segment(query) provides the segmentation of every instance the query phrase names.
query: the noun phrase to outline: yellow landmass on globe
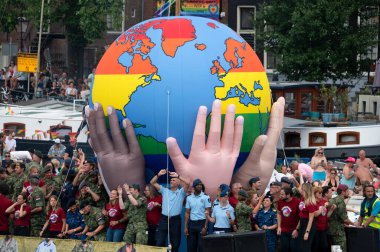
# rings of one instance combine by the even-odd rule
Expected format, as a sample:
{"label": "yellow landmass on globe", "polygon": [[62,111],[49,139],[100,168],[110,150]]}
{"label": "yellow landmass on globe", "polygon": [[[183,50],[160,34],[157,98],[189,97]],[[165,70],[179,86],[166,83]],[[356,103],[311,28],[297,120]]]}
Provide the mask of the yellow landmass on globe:
{"label": "yellow landmass on globe", "polygon": [[105,114],[107,114],[107,107],[112,105],[116,110],[120,110],[123,116],[126,117],[126,114],[123,108],[130,102],[132,94],[136,91],[138,87],[144,87],[150,84],[153,79],[159,81],[161,80],[159,75],[155,74],[151,77],[149,81],[145,81],[147,75],[139,74],[133,74],[113,75],[109,75],[104,74],[100,75],[95,75],[94,84],[92,90],[92,99],[93,103],[97,102],[102,104]]}
{"label": "yellow landmass on globe", "polygon": [[[215,87],[215,98],[222,100],[222,113],[226,112],[228,105],[232,103],[236,105],[236,114],[257,113],[261,112],[262,113],[270,111],[271,105],[271,100],[267,98],[271,96],[270,92],[269,83],[265,72],[230,72],[223,76],[218,77],[225,85],[221,87],[219,86]],[[249,102],[246,107],[240,100],[246,93],[251,96],[251,91],[256,98],[260,99],[259,105],[255,105]],[[254,82],[258,83],[262,86],[262,90],[260,89],[254,89]],[[223,101],[227,96],[229,92],[236,92],[231,95],[236,97],[228,97],[228,100]],[[236,87],[242,92],[239,97]],[[246,90],[241,89],[242,85]]]}

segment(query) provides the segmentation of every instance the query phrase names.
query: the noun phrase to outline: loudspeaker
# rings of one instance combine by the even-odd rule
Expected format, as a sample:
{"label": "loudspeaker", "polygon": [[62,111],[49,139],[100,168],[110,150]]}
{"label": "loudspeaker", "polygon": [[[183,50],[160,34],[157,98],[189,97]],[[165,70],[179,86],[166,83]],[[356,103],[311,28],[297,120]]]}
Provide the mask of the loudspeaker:
{"label": "loudspeaker", "polygon": [[218,252],[249,252],[253,251],[267,252],[267,246],[266,242],[265,231],[257,231],[253,232],[234,233],[218,234],[214,234],[203,237],[203,248],[204,252],[213,252],[217,251]]}
{"label": "loudspeaker", "polygon": [[227,233],[223,234],[214,234],[208,235],[203,237],[203,251],[206,252],[216,252],[214,251],[223,252],[233,252],[235,251],[234,246],[234,234],[232,233]]}
{"label": "loudspeaker", "polygon": [[266,240],[265,231],[261,230],[261,231],[250,232],[236,233],[235,232],[234,237],[235,251],[238,252],[250,252],[254,251],[267,252],[267,247]]}
{"label": "loudspeaker", "polygon": [[370,228],[345,228],[347,244],[347,252],[368,251],[379,251],[379,230]]}

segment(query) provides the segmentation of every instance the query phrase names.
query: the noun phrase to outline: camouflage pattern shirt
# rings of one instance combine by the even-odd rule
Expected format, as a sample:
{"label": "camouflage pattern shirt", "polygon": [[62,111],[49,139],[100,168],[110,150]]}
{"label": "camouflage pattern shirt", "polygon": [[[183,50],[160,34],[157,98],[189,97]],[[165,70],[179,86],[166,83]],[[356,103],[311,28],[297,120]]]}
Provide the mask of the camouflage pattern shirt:
{"label": "camouflage pattern shirt", "polygon": [[344,201],[341,196],[336,196],[336,197],[329,200],[329,206],[331,206],[334,204],[338,207],[336,208],[328,219],[328,233],[329,235],[338,236],[345,236],[344,223],[344,219],[345,221],[348,217],[347,216],[346,205]]}
{"label": "camouflage pattern shirt", "polygon": [[253,210],[252,207],[249,206],[243,202],[239,202],[236,207],[235,212],[237,213],[235,213],[237,221],[238,232],[242,232],[251,231],[251,227],[250,216],[251,215]]}
{"label": "camouflage pattern shirt", "polygon": [[146,219],[147,199],[139,194],[136,200],[138,204],[135,207],[128,199],[123,203],[125,204],[125,208],[127,211],[127,216],[130,224],[131,223],[142,223],[145,225],[147,225]]}

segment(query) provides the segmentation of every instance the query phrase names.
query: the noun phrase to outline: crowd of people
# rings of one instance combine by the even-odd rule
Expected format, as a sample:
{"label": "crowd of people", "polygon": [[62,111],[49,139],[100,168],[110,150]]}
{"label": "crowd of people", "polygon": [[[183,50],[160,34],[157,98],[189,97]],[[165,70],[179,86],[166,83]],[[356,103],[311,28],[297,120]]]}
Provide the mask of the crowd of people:
{"label": "crowd of people", "polygon": [[[243,232],[262,230],[266,233],[267,251],[330,251],[330,245],[338,245],[346,252],[346,238],[344,229],[346,225],[359,227],[380,229],[380,203],[376,195],[379,181],[377,167],[370,159],[366,158],[364,149],[358,153],[360,158],[348,157],[341,173],[334,167],[334,163],[326,159],[323,148],[317,149],[309,164],[293,162],[288,166],[284,165],[274,171],[269,185],[265,189],[260,177],[254,177],[249,180],[250,188],[243,188],[240,182],[235,182],[231,185],[221,184],[217,190],[216,198],[212,199],[205,192],[206,183],[197,178],[192,182],[174,172],[169,172],[170,186],[165,186],[158,183],[159,178],[167,174],[167,169],[160,170],[147,185],[131,184],[124,184],[110,190],[108,194],[100,176],[96,160],[88,159],[81,149],[76,150],[75,138],[66,146],[57,139],[47,154],[30,148],[31,161],[11,160],[11,154],[17,147],[14,135],[0,133],[2,164],[0,171],[0,235],[8,235],[59,238],[116,242],[124,241],[128,244],[145,244],[165,247],[168,238],[172,251],[178,251],[181,241],[181,230],[187,238],[187,251],[202,251],[202,236],[212,233]],[[349,197],[355,194],[362,194],[364,198],[360,211],[346,207]],[[347,215],[347,211],[353,211],[360,215],[358,222],[352,222]],[[185,208],[184,219],[180,216]]]}

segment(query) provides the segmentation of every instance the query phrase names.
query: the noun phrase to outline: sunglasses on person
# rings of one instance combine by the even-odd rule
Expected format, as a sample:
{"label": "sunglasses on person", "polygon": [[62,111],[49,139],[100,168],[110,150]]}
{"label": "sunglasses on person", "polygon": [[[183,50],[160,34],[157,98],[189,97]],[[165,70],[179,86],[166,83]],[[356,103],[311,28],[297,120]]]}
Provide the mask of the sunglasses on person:
{"label": "sunglasses on person", "polygon": [[10,157],[10,155],[5,155],[5,157]]}
{"label": "sunglasses on person", "polygon": [[318,152],[318,154],[323,154],[323,152]]}
{"label": "sunglasses on person", "polygon": [[331,173],[331,175],[336,175],[335,171],[334,173]]}

